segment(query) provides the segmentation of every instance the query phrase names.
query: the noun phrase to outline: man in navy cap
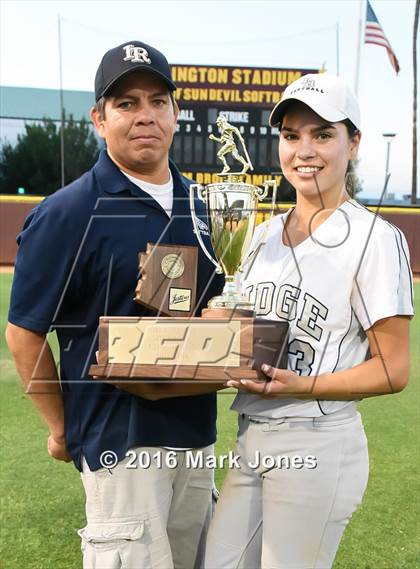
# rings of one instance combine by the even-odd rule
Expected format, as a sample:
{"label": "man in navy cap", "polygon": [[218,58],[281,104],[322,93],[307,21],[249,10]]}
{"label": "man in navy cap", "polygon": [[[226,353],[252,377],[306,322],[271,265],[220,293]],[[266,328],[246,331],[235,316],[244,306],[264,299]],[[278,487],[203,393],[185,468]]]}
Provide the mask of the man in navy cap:
{"label": "man in navy cap", "polygon": [[[149,568],[190,569],[201,566],[203,538],[211,510],[212,472],[203,468],[187,468],[186,453],[210,455],[216,435],[216,393],[205,393],[187,397],[179,395],[176,384],[146,385],[144,397],[135,396],[88,377],[89,366],[96,361],[98,319],[102,315],[140,316],[150,314],[132,300],[137,278],[137,255],[151,242],[197,245],[188,204],[188,181],[167,157],[176,128],[178,109],[173,95],[175,88],[166,58],[155,48],[134,40],[110,50],[103,57],[95,78],[96,103],[91,112],[92,121],[106,145],[94,167],[80,178],[42,201],[29,215],[18,238],[19,243],[6,337],[23,383],[49,427],[48,450],[52,458],[73,462],[80,471],[86,494],[87,526],[80,531],[85,569]],[[211,265],[199,248],[197,296],[203,305],[222,288],[220,278],[215,276]],[[45,335],[55,329],[60,344],[60,379]],[[204,223],[199,223],[203,239],[210,245]],[[196,202],[196,212],[204,217],[203,205]]]}

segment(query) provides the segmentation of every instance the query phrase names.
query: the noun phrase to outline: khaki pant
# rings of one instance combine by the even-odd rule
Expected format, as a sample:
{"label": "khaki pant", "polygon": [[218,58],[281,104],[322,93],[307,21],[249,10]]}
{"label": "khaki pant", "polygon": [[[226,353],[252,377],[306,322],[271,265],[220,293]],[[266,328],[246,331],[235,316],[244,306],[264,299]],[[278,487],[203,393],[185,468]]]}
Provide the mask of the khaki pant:
{"label": "khaki pant", "polygon": [[[313,419],[271,420],[263,422],[259,418],[240,417],[239,435],[235,454],[240,455],[240,468],[231,469],[225,481],[209,531],[205,565],[206,569],[330,569],[345,527],[362,499],[368,480],[368,459],[366,438],[359,414],[352,407],[331,415]],[[277,457],[289,457],[290,463],[284,458],[279,462]],[[315,466],[311,456],[316,458]],[[256,465],[256,456],[260,463]]]}
{"label": "khaki pant", "polygon": [[[175,452],[156,447],[140,447],[132,451],[142,459],[142,467],[130,457],[121,462],[113,470],[103,469],[91,472],[84,459],[82,479],[86,495],[86,508],[87,526],[78,532],[82,539],[83,569],[199,569],[203,563],[205,537],[210,520],[212,503],[213,471],[205,468],[188,468],[185,461],[186,453],[182,451]],[[213,453],[213,445],[204,449],[187,452],[191,454],[202,453],[204,457]],[[128,468],[130,463],[136,464],[137,468]]]}

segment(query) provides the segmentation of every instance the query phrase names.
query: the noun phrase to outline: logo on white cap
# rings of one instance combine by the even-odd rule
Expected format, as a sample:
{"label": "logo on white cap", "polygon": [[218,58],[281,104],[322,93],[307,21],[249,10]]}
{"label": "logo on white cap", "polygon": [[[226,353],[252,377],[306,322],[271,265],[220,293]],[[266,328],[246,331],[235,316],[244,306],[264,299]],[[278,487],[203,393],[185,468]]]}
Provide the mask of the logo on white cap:
{"label": "logo on white cap", "polygon": [[319,93],[324,93],[324,90],[320,87],[317,86],[315,78],[304,76],[301,80],[297,80],[295,84],[299,84],[299,86],[289,92],[288,95],[290,96],[295,93],[299,91],[303,91],[307,90],[321,92]]}
{"label": "logo on white cap", "polygon": [[302,84],[304,88],[308,89],[315,88],[315,80],[311,78],[307,77],[304,77]]}
{"label": "logo on white cap", "polygon": [[147,51],[145,48],[132,45],[134,44],[130,44],[123,47],[126,53],[126,55],[123,60],[126,61],[130,61],[133,63],[139,63],[137,62],[151,64],[151,60]]}

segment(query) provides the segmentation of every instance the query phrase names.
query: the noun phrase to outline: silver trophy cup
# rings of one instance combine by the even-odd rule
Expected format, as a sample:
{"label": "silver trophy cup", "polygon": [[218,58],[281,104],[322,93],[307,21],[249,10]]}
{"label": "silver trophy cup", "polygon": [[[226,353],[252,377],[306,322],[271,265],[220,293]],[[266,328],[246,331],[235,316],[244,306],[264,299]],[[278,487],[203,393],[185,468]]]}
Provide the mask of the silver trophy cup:
{"label": "silver trophy cup", "polygon": [[[216,267],[218,273],[225,273],[225,284],[222,294],[211,299],[208,304],[209,309],[236,309],[253,311],[253,304],[240,292],[237,275],[248,252],[255,229],[258,210],[258,203],[267,197],[270,188],[272,188],[272,199],[271,216],[274,212],[277,190],[276,182],[272,180],[266,181],[263,188],[242,182],[242,175],[234,174],[226,174],[226,181],[205,186],[193,183],[190,187],[190,205],[193,223],[197,238],[204,252]],[[194,200],[196,191],[199,198],[206,204],[211,240],[216,260],[206,248],[199,230],[194,204]]]}

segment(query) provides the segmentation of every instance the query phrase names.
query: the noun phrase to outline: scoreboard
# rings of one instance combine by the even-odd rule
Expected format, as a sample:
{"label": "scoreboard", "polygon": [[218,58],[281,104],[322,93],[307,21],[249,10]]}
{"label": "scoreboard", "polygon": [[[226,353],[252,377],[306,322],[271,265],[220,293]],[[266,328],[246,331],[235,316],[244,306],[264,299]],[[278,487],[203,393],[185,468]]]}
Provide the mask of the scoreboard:
{"label": "scoreboard", "polygon": [[[209,139],[210,134],[220,135],[215,121],[219,114],[223,114],[230,123],[238,128],[244,139],[254,170],[248,173],[246,181],[259,186],[267,179],[275,178],[280,188],[279,199],[285,201],[291,191],[282,179],[278,157],[278,128],[271,128],[268,124],[269,116],[273,107],[281,98],[282,93],[289,84],[307,73],[319,73],[318,69],[286,69],[222,66],[201,66],[176,64],[171,66],[172,76],[178,88],[175,94],[180,110],[176,134],[171,150],[171,157],[177,164],[184,174],[200,183],[206,184],[219,181],[217,174],[222,168],[222,163],[215,157],[220,145]],[[228,159],[233,171],[237,171],[241,166],[229,157]],[[236,141],[239,152],[244,155],[240,143]]]}

